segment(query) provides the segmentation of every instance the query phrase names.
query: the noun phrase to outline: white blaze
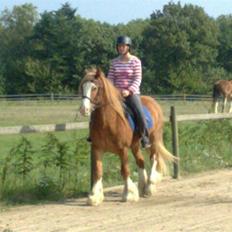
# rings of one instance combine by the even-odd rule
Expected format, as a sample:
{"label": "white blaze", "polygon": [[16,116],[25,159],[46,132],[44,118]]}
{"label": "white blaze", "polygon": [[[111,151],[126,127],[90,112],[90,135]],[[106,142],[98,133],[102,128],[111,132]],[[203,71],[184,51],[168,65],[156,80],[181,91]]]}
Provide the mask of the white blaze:
{"label": "white blaze", "polygon": [[91,104],[90,100],[91,96],[91,91],[93,87],[96,87],[95,84],[89,81],[85,83],[84,83],[82,87],[83,89],[83,96],[82,103],[80,109],[81,114],[88,116],[90,115],[91,111]]}

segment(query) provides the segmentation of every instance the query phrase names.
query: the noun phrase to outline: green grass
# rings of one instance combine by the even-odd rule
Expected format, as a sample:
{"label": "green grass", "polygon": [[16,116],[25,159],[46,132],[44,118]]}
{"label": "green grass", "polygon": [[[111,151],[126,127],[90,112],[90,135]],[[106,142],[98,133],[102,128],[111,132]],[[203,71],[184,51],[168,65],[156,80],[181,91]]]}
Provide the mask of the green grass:
{"label": "green grass", "polygon": [[[17,135],[0,135],[0,195],[1,201],[7,204],[24,203],[36,203],[42,200],[55,200],[70,197],[77,197],[89,191],[90,183],[90,146],[85,140],[89,130],[79,130],[75,131],[61,132]],[[232,124],[231,120],[222,120],[218,121],[186,122],[179,122],[180,167],[181,175],[187,175],[191,173],[204,171],[219,168],[232,167]],[[0,125],[9,125],[32,124],[63,123],[67,122],[71,118],[69,114],[73,113],[78,108],[75,102],[21,102],[17,104],[14,102],[1,103],[1,110],[9,118],[0,117]],[[120,161],[118,156],[113,154],[105,154],[103,158],[104,176],[103,180],[104,186],[110,186],[123,183],[120,173]],[[205,113],[208,107],[200,102],[160,102],[163,108],[166,116],[169,115],[169,109],[171,105],[175,105],[178,114],[191,113]],[[169,123],[165,123],[165,127],[164,140],[167,147],[171,152],[171,132]],[[133,157],[130,153],[129,157],[132,179],[137,180],[137,168]],[[55,143],[51,139],[51,134],[56,139]],[[146,156],[147,161],[146,165],[149,166],[148,156]],[[9,112],[15,112],[14,117]],[[43,166],[47,161],[48,167]],[[22,109],[23,116],[19,113]]]}
{"label": "green grass", "polygon": [[[0,190],[1,188],[0,196],[1,200],[7,204],[32,203],[36,203],[42,200],[54,200],[79,196],[88,192],[90,187],[90,148],[86,141],[87,130],[78,130],[80,131],[59,132],[46,134],[37,134],[15,135],[6,137],[1,135],[0,140],[0,147],[1,151],[0,160]],[[121,165],[119,157],[116,155],[107,153],[103,156],[104,178],[104,187],[123,183],[120,172]],[[59,144],[65,144],[67,153],[65,155],[63,163],[67,162],[67,165],[61,173],[59,168],[54,160],[53,148],[50,148],[49,155],[44,152],[43,148],[48,142],[48,136],[52,134],[57,138]],[[31,146],[32,153],[25,154],[29,157],[29,164],[25,164],[32,168],[27,174],[24,181],[22,174],[19,174],[19,164],[23,162],[22,155],[17,152],[13,154],[10,153],[12,148],[21,145],[24,138],[28,141]],[[137,169],[134,158],[130,152],[129,156],[131,172],[131,176],[136,182],[138,178]],[[45,173],[41,160],[48,159],[46,158],[51,157],[53,161],[49,165]],[[3,184],[2,179],[5,167],[7,171],[6,177]],[[79,150],[78,152],[74,152],[77,146]],[[10,161],[6,162],[8,157],[11,157]],[[62,178],[60,178],[60,173],[62,174]],[[27,150],[24,146],[23,150]],[[65,186],[62,185],[65,181]]]}
{"label": "green grass", "polygon": [[[90,154],[89,147],[86,141],[87,130],[81,130],[77,131],[60,132],[45,134],[27,134],[23,136],[16,135],[10,136],[0,136],[0,147],[1,151],[0,158],[0,198],[5,202],[16,203],[23,202],[35,202],[42,199],[55,200],[65,197],[79,195],[89,190],[89,176],[90,172],[89,155]],[[55,142],[49,141],[52,137]],[[28,143],[23,144],[23,141],[27,141]]]}
{"label": "green grass", "polygon": [[[56,200],[71,197],[76,197],[85,194],[89,191],[90,183],[90,155],[89,144],[86,143],[87,130],[51,133],[56,137],[58,145],[65,145],[65,154],[60,151],[54,156],[54,147],[49,150],[48,155],[43,149],[49,138],[47,134],[37,134],[25,135],[25,139],[29,141],[33,153],[28,153],[29,161],[29,165],[32,169],[26,174],[26,178],[23,181],[23,175],[19,173],[19,165],[22,161],[21,155],[13,154],[8,164],[8,168],[7,177],[4,184],[0,185],[2,202],[13,204],[17,203],[36,203],[42,200]],[[227,119],[222,121],[214,121],[198,123],[183,123],[179,125],[180,159],[180,168],[182,176],[192,173],[205,171],[215,169],[232,167],[232,146],[231,142],[232,132],[232,122]],[[103,158],[103,166],[104,170],[103,181],[105,187],[123,183],[120,173],[120,161],[117,155],[106,153]],[[22,137],[13,136],[12,139],[0,137],[1,144],[0,149],[4,147],[3,143],[7,144],[7,148],[1,150],[0,167],[0,176],[2,180],[3,170],[6,165],[6,158],[12,147],[18,146],[22,141]],[[129,158],[132,179],[136,181],[138,176],[134,158],[130,153]],[[164,140],[168,149],[171,150],[171,133],[169,125],[165,126]],[[41,162],[51,157],[53,162],[50,162],[45,172],[44,167]],[[55,164],[60,156],[63,160],[64,167],[61,171],[60,164]],[[146,166],[149,166],[148,156],[145,155],[147,161]],[[77,147],[79,152],[74,152]]]}
{"label": "green grass", "polygon": [[[78,112],[80,102],[78,101],[20,101],[12,102],[0,101],[0,126],[6,126],[27,125],[50,124],[54,124],[70,122],[79,121],[84,121],[88,119],[86,117],[82,117]],[[175,105],[177,114],[185,114],[202,113],[206,113],[210,110],[211,104],[210,102],[184,101],[159,101],[160,104],[166,116],[169,116],[170,112],[170,106]]]}
{"label": "green grass", "polygon": [[[30,140],[33,146],[36,149],[40,148],[42,144],[46,141],[46,137],[48,133],[32,133],[26,134],[28,133],[21,135],[23,134],[17,135],[18,134],[10,135],[0,135],[0,157],[4,156],[4,154],[8,153],[10,150],[14,145],[19,143],[22,137],[22,136]],[[87,134],[87,129],[81,129],[83,130],[64,132],[55,132],[51,134],[54,134],[60,141],[64,142],[75,143],[76,139],[86,138]]]}
{"label": "green grass", "polygon": [[224,168],[232,167],[232,120],[222,120],[218,121],[201,121],[201,123],[197,122],[179,123],[179,148],[181,163],[181,171],[182,175],[204,171],[208,170]]}
{"label": "green grass", "polygon": [[83,121],[88,120],[81,116],[78,112],[79,106],[79,102],[69,101],[53,101],[55,102],[47,101],[26,101],[8,102],[0,102],[0,126],[6,126],[27,125],[50,124],[56,124],[70,122],[79,121]]}

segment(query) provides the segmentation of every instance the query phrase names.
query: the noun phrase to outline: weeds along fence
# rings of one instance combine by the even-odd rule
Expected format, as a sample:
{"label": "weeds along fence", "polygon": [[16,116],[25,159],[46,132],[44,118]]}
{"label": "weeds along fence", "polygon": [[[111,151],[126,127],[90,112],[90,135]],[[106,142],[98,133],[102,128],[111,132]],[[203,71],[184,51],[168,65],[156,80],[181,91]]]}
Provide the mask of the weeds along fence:
{"label": "weeds along fence", "polygon": [[[175,108],[173,105],[170,110],[170,120],[172,132],[172,144],[173,154],[177,157],[179,157],[179,143],[178,126],[178,122],[191,121],[213,120],[228,119],[232,119],[232,114],[230,113],[226,113],[212,114],[214,113],[208,114],[195,114],[177,115],[176,112]],[[178,179],[180,174],[180,166],[179,162],[175,163],[174,162],[173,177],[177,179]],[[167,118],[166,121],[168,121]]]}
{"label": "weeds along fence", "polygon": [[[208,114],[190,114],[176,115],[176,111],[174,106],[171,106],[170,113],[170,118],[166,117],[165,120],[166,122],[170,122],[171,126],[172,136],[171,141],[172,139],[172,146],[173,154],[177,157],[179,157],[179,145],[178,124],[179,122],[190,121],[213,120],[228,119],[232,119],[232,114],[227,113],[215,114],[212,113]],[[37,125],[33,125],[6,127],[0,127],[0,135],[14,134],[33,133],[46,132],[65,131],[83,129],[88,129],[88,122],[74,122],[72,123],[57,124]],[[179,162],[174,163],[173,172],[173,177],[178,178],[180,174],[180,166]],[[92,174],[91,176],[91,183],[92,181]]]}

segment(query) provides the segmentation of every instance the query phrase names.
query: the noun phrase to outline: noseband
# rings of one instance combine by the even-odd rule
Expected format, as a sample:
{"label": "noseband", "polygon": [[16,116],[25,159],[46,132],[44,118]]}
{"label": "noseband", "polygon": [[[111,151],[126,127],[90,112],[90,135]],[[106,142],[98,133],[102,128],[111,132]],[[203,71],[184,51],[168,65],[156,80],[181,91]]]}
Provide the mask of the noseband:
{"label": "noseband", "polygon": [[96,105],[96,104],[90,97],[83,95],[82,94],[82,99],[87,99],[92,103],[90,104]]}

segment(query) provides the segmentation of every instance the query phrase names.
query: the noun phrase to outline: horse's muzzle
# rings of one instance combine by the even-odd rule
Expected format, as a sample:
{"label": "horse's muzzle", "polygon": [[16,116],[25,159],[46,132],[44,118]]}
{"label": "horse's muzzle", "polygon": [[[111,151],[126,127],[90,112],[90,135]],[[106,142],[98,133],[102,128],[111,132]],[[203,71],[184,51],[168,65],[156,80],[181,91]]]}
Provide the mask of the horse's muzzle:
{"label": "horse's muzzle", "polygon": [[79,112],[80,112],[82,116],[89,116],[90,114],[90,109],[82,106],[81,108],[80,106]]}

